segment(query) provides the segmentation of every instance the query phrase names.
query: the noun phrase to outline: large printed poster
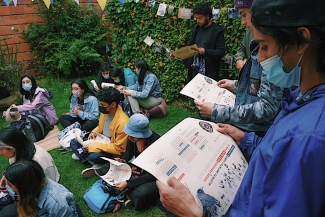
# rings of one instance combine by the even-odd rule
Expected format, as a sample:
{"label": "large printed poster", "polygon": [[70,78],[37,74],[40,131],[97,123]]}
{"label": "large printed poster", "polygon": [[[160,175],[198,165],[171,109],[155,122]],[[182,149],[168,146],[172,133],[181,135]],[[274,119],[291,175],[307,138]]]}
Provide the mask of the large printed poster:
{"label": "large printed poster", "polygon": [[217,81],[214,80],[208,77],[201,74],[197,74],[181,91],[180,93],[182,94],[201,101],[206,101],[222,105],[225,105],[234,106],[236,97],[233,93],[228,90],[224,88],[220,88],[217,84]]}
{"label": "large printed poster", "polygon": [[227,211],[231,204],[241,182],[248,165],[237,145],[232,138],[217,131],[217,124],[210,122],[192,118],[186,118],[174,127],[153,144],[146,149],[142,154],[135,159],[132,163],[144,169],[152,174],[159,180],[167,185],[167,181],[169,177],[175,177],[187,187],[195,198],[197,203],[201,208],[208,207],[213,216],[222,216]]}

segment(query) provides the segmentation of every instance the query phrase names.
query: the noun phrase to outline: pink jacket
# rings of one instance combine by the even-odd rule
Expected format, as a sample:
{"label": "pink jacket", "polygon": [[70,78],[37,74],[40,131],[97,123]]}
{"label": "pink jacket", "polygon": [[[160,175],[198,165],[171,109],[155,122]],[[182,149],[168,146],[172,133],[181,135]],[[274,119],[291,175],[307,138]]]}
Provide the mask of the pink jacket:
{"label": "pink jacket", "polygon": [[[23,96],[23,105],[21,105],[17,106],[19,112],[24,115],[28,114],[32,114],[36,113],[44,115],[52,127],[54,125],[58,122],[58,118],[54,107],[49,101],[49,94],[47,90],[43,88],[37,87],[37,88],[33,97],[35,99],[32,103]],[[25,112],[30,112],[28,113]]]}

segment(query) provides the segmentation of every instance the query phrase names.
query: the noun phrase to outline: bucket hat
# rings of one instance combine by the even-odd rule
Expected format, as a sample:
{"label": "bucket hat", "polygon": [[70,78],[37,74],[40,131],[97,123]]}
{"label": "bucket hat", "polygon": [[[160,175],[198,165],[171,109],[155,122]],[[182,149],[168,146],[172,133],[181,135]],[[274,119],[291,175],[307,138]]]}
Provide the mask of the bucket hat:
{"label": "bucket hat", "polygon": [[124,127],[124,131],[126,134],[135,138],[149,138],[152,134],[152,132],[149,127],[149,119],[143,115],[141,114],[133,114],[130,118],[128,124],[127,123]]}

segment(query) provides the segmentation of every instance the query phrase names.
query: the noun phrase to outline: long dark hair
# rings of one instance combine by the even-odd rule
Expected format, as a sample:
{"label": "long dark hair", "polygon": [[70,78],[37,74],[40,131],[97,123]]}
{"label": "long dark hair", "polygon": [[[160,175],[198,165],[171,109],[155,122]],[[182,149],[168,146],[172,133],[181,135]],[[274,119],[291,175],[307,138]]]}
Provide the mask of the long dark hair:
{"label": "long dark hair", "polygon": [[146,73],[151,73],[156,74],[152,72],[145,60],[137,60],[135,63],[135,65],[136,67],[141,69],[139,73],[138,80],[139,85],[142,85],[144,81],[144,76],[145,78]]}
{"label": "long dark hair", "polygon": [[6,127],[0,130],[0,141],[6,145],[15,148],[16,161],[23,159],[32,159],[36,151],[34,143],[19,130],[15,128],[11,127]]}
{"label": "long dark hair", "polygon": [[[90,96],[90,95],[94,96],[94,95],[90,89],[89,88],[86,82],[84,82],[86,81],[80,78],[78,78],[74,81],[70,83],[72,84],[70,86],[71,88],[73,84],[77,84],[83,91],[84,89],[84,97],[86,96]],[[73,96],[72,91],[69,98],[69,101],[71,101],[71,97]]]}
{"label": "long dark hair", "polygon": [[318,54],[317,67],[317,71],[325,71],[325,32],[319,31],[316,27],[305,27],[308,28],[312,35],[312,39],[307,41],[306,37],[305,39],[299,30],[299,27],[287,27],[283,28],[279,27],[269,27],[254,25],[255,28],[262,33],[271,36],[276,41],[276,45],[281,49],[284,50],[286,46],[301,45],[305,43],[309,43],[315,50]]}
{"label": "long dark hair", "polygon": [[[30,100],[32,99],[35,93],[37,87],[37,83],[35,79],[32,75],[28,74],[26,74],[22,76],[20,80],[20,92],[24,97],[25,95],[25,99]],[[31,91],[25,91],[22,87],[22,80],[26,77],[28,77],[31,81],[32,86]]]}
{"label": "long dark hair", "polygon": [[119,77],[120,81],[119,84],[123,85],[123,86],[125,85],[125,81],[124,70],[120,68],[116,68],[114,67],[110,69],[110,75],[111,79],[113,77]]}
{"label": "long dark hair", "polygon": [[19,193],[18,209],[18,213],[22,216],[34,216],[39,212],[38,203],[36,198],[39,198],[40,193],[42,189],[45,185],[45,175],[43,170],[39,163],[35,161],[31,160],[23,159],[12,164],[7,168],[4,175],[7,180],[14,185],[15,185]]}

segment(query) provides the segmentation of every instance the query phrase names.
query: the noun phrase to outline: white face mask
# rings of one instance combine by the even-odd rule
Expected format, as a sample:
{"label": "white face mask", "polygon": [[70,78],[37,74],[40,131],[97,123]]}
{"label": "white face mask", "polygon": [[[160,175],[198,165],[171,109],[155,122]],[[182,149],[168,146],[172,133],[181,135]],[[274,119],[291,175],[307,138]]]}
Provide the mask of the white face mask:
{"label": "white face mask", "polygon": [[299,65],[304,53],[303,53],[299,59],[299,60],[295,68],[293,69],[288,73],[284,72],[283,67],[283,63],[280,56],[276,55],[260,63],[262,67],[266,73],[267,77],[267,80],[271,83],[277,86],[285,88],[289,88],[292,86],[298,86],[300,85],[301,73],[301,68]]}

